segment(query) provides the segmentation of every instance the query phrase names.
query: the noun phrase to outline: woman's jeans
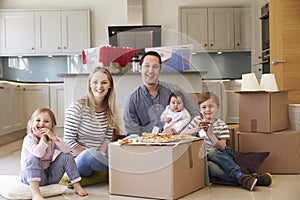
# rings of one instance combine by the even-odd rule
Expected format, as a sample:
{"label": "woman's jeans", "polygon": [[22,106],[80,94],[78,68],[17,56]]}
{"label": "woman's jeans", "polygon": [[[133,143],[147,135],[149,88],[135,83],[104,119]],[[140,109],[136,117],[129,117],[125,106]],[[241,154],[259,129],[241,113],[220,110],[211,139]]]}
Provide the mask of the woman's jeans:
{"label": "woman's jeans", "polygon": [[80,176],[84,177],[88,177],[92,175],[94,171],[108,172],[108,161],[107,157],[103,156],[104,155],[100,152],[93,149],[86,149],[78,155],[75,159]]}
{"label": "woman's jeans", "polygon": [[207,155],[208,165],[209,174],[212,176],[222,179],[227,181],[234,182],[236,181],[236,177],[235,179],[237,173],[241,172],[240,167],[235,163],[234,158],[234,154],[230,147],[226,146],[226,148],[225,149],[215,148],[210,151]]}
{"label": "woman's jeans", "polygon": [[42,186],[59,183],[65,172],[66,172],[69,177],[70,177],[71,183],[74,183],[80,181],[81,179],[79,175],[75,161],[73,155],[69,153],[60,153],[50,165],[47,169],[43,169],[43,167],[41,159],[37,157],[33,156],[28,157],[26,160],[26,166],[24,170],[24,174],[21,178],[21,181],[26,184],[29,184],[29,182],[34,181],[40,181],[39,185]]}

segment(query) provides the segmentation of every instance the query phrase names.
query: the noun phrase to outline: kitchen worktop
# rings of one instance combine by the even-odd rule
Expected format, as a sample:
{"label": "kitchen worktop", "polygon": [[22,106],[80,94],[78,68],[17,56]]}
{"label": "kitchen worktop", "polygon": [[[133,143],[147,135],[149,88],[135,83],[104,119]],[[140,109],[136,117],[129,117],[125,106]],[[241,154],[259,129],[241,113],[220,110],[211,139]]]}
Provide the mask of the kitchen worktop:
{"label": "kitchen worktop", "polygon": [[[188,74],[192,75],[199,74],[201,75],[209,73],[206,71],[187,71],[181,72],[175,71],[171,71],[169,72],[162,72],[163,75],[169,74],[173,74],[190,75]],[[81,76],[86,76],[90,74],[88,73],[60,73],[56,75],[59,77],[64,77]],[[130,72],[122,73],[110,73],[114,76],[133,75],[140,75],[140,73],[138,72],[134,72],[128,71]]]}

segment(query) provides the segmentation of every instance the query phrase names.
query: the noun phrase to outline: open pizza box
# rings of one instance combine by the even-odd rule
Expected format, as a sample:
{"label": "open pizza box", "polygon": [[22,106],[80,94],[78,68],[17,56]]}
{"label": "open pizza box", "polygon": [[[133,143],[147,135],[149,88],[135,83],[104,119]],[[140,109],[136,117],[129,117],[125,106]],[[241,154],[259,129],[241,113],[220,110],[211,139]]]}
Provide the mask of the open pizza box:
{"label": "open pizza box", "polygon": [[205,166],[205,147],[203,139],[198,138],[194,138],[187,141],[172,142],[172,144],[161,143],[135,144],[120,145],[117,141],[109,144],[109,192],[110,194],[131,196],[164,199],[177,199],[188,194],[204,187],[205,179],[207,172]]}

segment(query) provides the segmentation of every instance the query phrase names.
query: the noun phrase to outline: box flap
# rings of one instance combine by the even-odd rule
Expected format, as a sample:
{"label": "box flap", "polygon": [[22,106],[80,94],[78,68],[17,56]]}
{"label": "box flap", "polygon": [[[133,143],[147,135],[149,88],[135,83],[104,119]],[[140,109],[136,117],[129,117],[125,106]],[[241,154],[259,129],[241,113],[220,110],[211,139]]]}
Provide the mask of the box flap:
{"label": "box flap", "polygon": [[273,91],[258,90],[256,91],[235,91],[235,93],[243,94],[250,93],[285,93],[289,92],[289,90],[285,90]]}

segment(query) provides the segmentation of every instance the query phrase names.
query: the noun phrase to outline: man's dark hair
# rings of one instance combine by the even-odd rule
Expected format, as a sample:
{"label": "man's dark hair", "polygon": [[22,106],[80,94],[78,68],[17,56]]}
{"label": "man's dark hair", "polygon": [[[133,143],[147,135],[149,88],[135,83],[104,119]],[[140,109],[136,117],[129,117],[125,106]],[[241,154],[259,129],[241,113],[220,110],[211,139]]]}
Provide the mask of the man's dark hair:
{"label": "man's dark hair", "polygon": [[162,62],[161,57],[159,53],[155,51],[149,51],[147,52],[142,56],[140,62],[140,64],[141,66],[143,62],[145,57],[148,55],[151,55],[156,57],[159,58],[159,64],[163,63]]}

